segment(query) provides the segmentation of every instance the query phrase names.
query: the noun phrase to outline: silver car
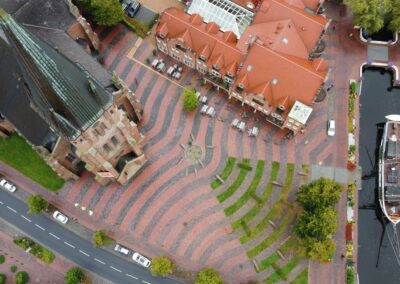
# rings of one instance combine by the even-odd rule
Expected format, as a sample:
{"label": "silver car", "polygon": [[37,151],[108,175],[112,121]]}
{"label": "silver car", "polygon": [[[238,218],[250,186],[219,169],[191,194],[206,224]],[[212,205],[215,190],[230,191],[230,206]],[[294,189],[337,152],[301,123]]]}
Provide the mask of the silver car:
{"label": "silver car", "polygon": [[139,253],[137,252],[135,252],[132,257],[132,260],[142,266],[147,268],[151,265],[151,261],[150,260]]}
{"label": "silver car", "polygon": [[1,187],[9,191],[10,192],[15,192],[16,190],[16,186],[10,182],[5,179],[1,179],[0,184]]}
{"label": "silver car", "polygon": [[130,250],[118,244],[117,243],[114,249],[116,251],[122,253],[120,254],[128,255],[130,254]]}

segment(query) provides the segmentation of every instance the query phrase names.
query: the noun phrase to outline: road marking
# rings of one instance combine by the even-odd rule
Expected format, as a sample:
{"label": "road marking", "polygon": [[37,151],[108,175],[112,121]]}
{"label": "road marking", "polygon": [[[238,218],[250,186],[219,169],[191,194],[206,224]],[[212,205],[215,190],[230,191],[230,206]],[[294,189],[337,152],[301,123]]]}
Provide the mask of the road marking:
{"label": "road marking", "polygon": [[51,233],[49,233],[50,235],[59,240],[61,239],[57,236]]}
{"label": "road marking", "polygon": [[151,284],[152,283],[142,280],[143,283],[147,284]]}
{"label": "road marking", "polygon": [[33,222],[32,221],[23,215],[20,215],[22,218],[29,222]]}
{"label": "road marking", "polygon": [[110,266],[110,268],[116,271],[121,272],[122,272],[122,271],[112,266]]}
{"label": "road marking", "polygon": [[8,206],[7,207],[7,208],[15,213],[16,213],[18,212],[14,209]]}
{"label": "road marking", "polygon": [[129,274],[125,274],[125,275],[134,279],[138,280],[138,277],[133,276]]}
{"label": "road marking", "polygon": [[94,258],[94,260],[104,265],[105,263],[102,261],[96,258]]}
{"label": "road marking", "polygon": [[64,241],[64,243],[68,246],[73,247],[71,248],[75,248],[76,247],[72,245],[67,242]]}
{"label": "road marking", "polygon": [[3,205],[4,204],[1,200],[0,203],[1,204]]}
{"label": "road marking", "polygon": [[79,252],[87,256],[91,256],[85,252],[81,250],[79,250]]}
{"label": "road marking", "polygon": [[34,225],[39,228],[44,231],[45,231],[45,229],[37,224]]}

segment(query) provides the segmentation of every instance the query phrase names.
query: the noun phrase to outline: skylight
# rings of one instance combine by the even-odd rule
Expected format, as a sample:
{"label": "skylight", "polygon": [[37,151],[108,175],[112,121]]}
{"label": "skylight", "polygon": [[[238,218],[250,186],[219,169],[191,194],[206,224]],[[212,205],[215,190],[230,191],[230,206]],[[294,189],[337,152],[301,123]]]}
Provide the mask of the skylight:
{"label": "skylight", "polygon": [[198,14],[202,16],[205,22],[214,22],[218,24],[223,32],[231,31],[236,34],[239,39],[241,35],[244,32],[248,25],[250,25],[253,19],[254,14],[246,9],[228,0],[193,0],[190,5],[187,12],[189,14]]}

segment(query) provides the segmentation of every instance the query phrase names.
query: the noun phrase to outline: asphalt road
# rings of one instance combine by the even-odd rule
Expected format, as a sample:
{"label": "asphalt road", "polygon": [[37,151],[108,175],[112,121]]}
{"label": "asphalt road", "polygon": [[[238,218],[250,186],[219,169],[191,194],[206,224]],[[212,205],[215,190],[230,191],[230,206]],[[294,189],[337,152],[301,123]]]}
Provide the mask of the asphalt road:
{"label": "asphalt road", "polygon": [[31,215],[27,213],[28,209],[27,205],[10,194],[3,189],[0,189],[0,218],[18,228],[28,236],[75,263],[79,266],[115,283],[121,284],[128,283],[153,284],[154,283],[184,283],[173,279],[157,277],[153,277],[148,270],[135,264],[131,261],[125,260],[110,253],[102,249],[94,247],[90,242],[80,237],[67,229],[57,222],[42,215]]}

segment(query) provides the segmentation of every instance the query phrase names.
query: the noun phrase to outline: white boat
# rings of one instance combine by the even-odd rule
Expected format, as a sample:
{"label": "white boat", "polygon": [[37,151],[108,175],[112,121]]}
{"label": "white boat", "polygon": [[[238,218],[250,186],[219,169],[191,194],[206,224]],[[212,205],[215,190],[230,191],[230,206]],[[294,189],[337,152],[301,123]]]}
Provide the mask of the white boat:
{"label": "white boat", "polygon": [[400,222],[400,115],[386,115],[386,121],[380,147],[379,156],[379,199],[380,205],[384,214],[389,221],[395,225]]}

